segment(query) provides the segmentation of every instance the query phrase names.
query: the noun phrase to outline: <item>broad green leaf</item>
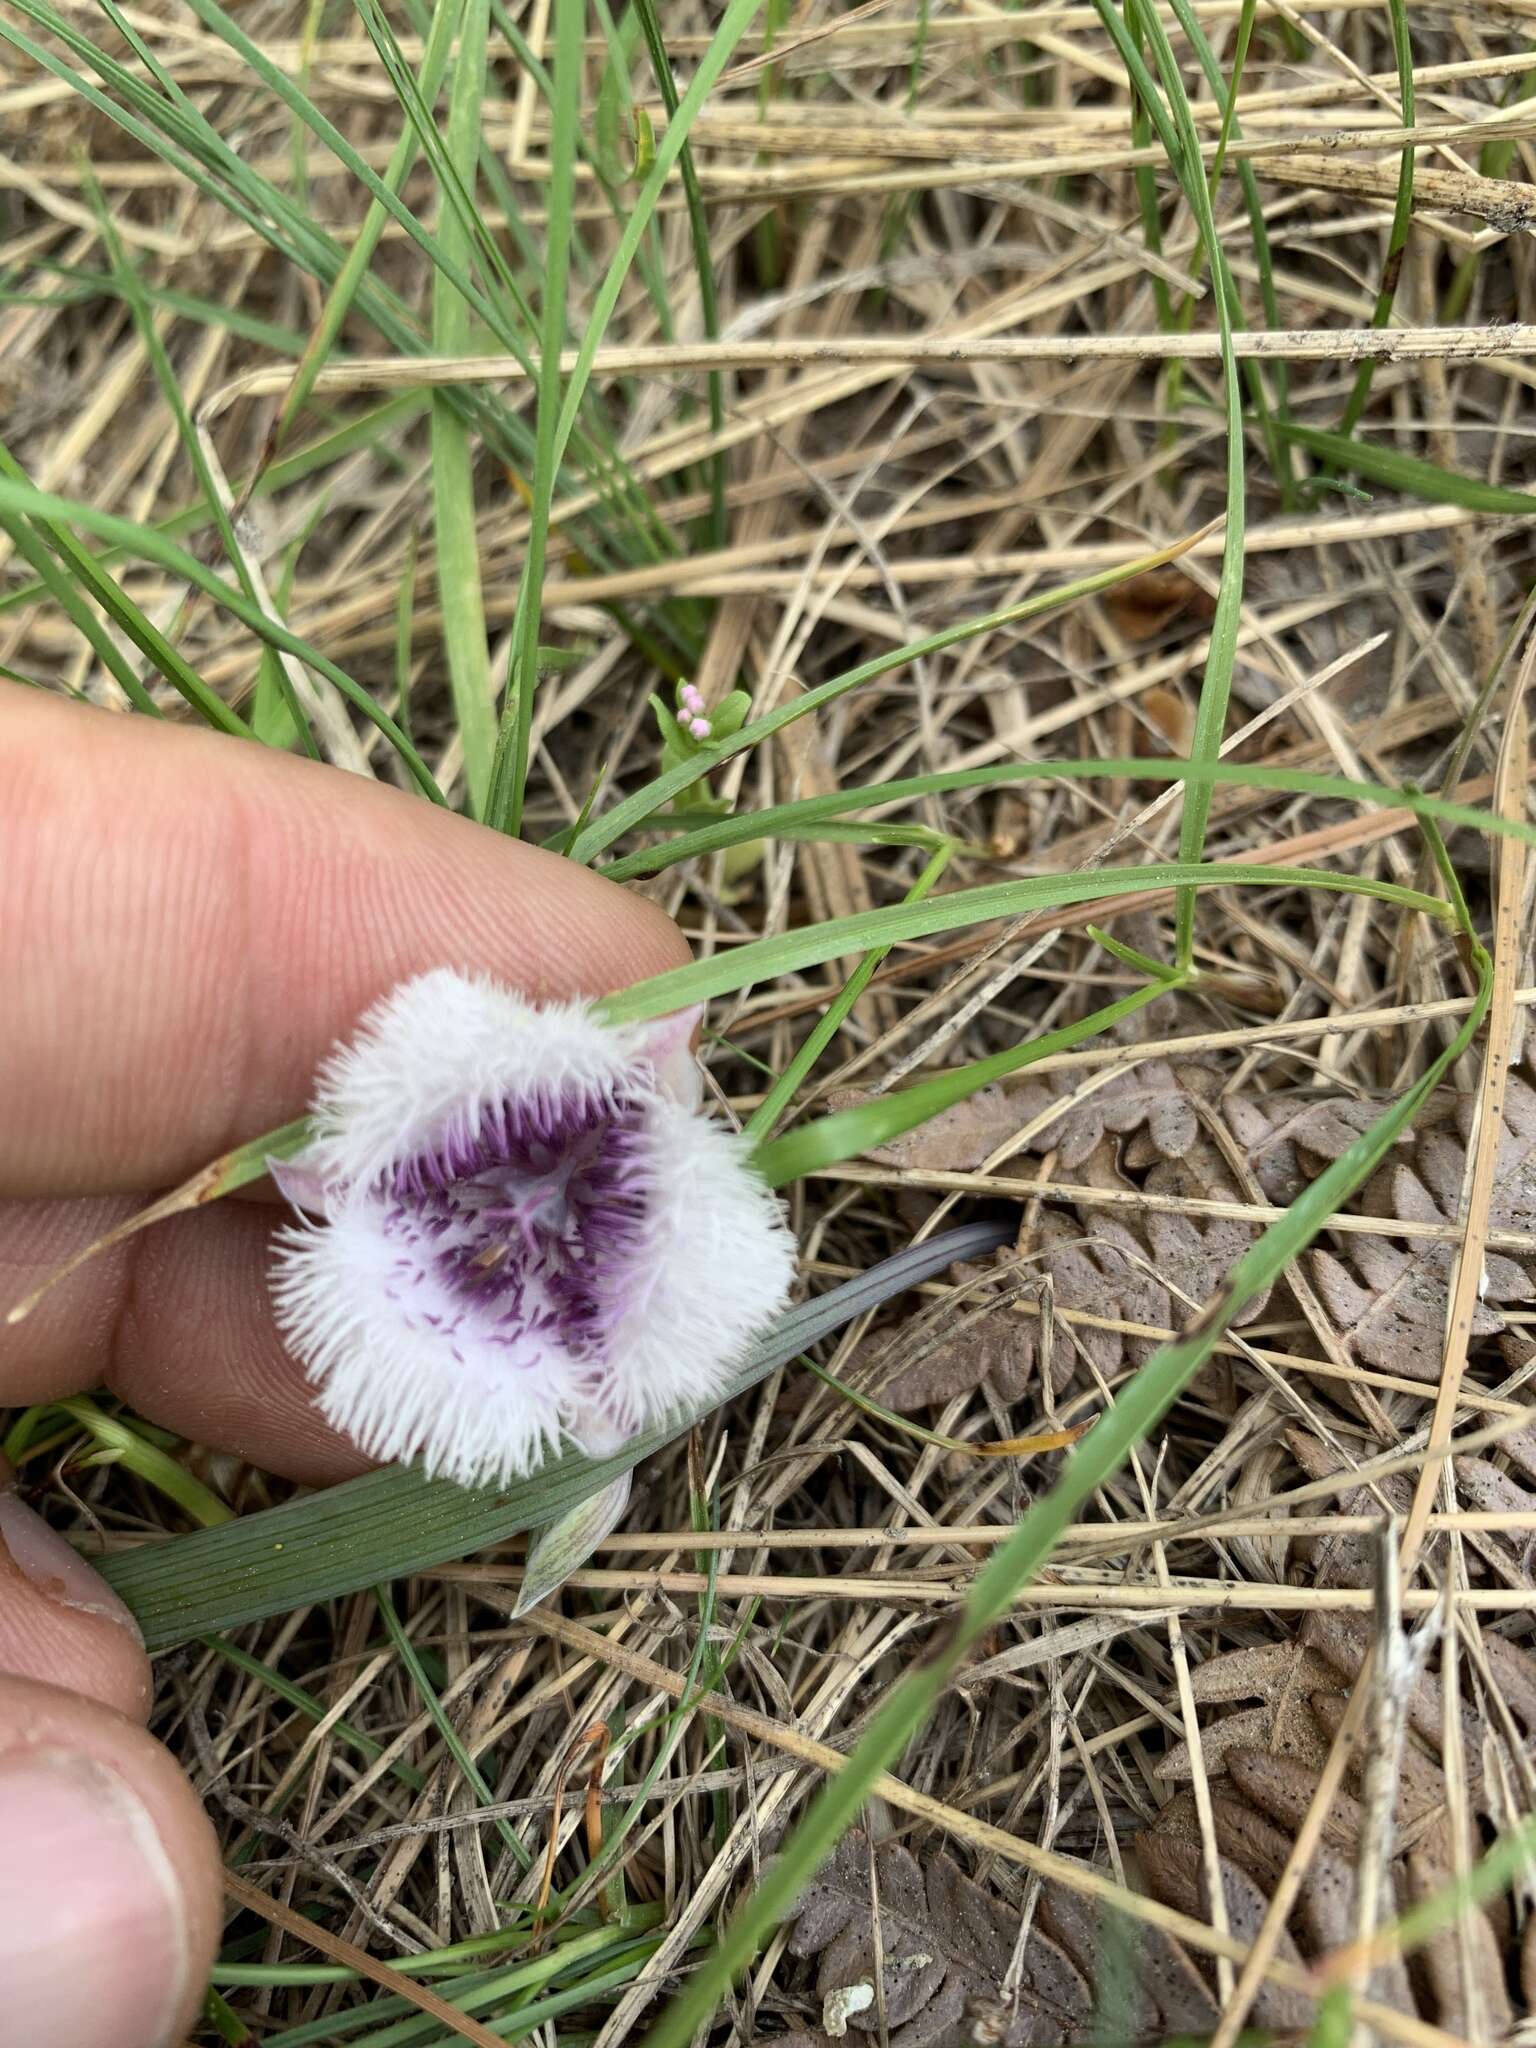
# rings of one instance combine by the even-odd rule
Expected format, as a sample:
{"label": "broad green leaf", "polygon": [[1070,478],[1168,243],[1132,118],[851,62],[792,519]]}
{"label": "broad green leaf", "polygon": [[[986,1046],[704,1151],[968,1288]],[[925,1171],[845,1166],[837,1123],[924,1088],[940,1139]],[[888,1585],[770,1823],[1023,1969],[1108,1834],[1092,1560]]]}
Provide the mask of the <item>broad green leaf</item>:
{"label": "broad green leaf", "polygon": [[[151,1651],[464,1557],[521,1531],[546,1526],[619,1477],[719,1405],[713,1401],[634,1438],[610,1458],[594,1461],[574,1451],[506,1489],[465,1489],[411,1467],[392,1467],[224,1525],[118,1555],[103,1562],[103,1573],[133,1612]],[[1009,1236],[1008,1225],[981,1222],[926,1240],[785,1314],[737,1366],[720,1399],[730,1399],[855,1317],[964,1258],[977,1258]]]}

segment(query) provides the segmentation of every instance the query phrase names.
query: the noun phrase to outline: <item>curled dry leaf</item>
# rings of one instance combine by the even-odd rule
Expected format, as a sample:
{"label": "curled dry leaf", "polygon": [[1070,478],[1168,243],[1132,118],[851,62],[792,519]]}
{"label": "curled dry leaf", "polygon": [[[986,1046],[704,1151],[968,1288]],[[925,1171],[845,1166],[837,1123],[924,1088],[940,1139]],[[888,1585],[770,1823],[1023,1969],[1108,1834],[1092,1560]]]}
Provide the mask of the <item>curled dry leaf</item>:
{"label": "curled dry leaf", "polygon": [[[1181,1945],[1157,1928],[1122,1919],[1107,1931],[1100,1907],[1054,1879],[1043,1884],[1018,1961],[1019,1912],[968,1878],[942,1850],[921,1862],[903,1845],[888,1842],[874,1849],[874,1888],[868,1837],[854,1830],[804,1895],[787,1943],[792,1956],[818,1959],[815,1995],[823,2007],[844,1988],[873,1982],[875,1963],[873,1895],[878,1892],[885,2017],[894,2048],[1029,2048],[1029,2044],[1069,2043],[1107,2036],[1130,2047],[1183,2034],[1209,2034],[1220,2016],[1211,1985]],[[1095,1987],[1103,1981],[1105,1947],[1111,1938],[1127,1958],[1121,1991],[1129,2010],[1095,2014]],[[874,2002],[856,2009],[843,2001],[836,2008],[854,2032],[878,2031],[879,2013]],[[825,2035],[799,2034],[774,2048],[822,2048]]]}
{"label": "curled dry leaf", "polygon": [[[1016,1402],[1046,1377],[1059,1395],[1079,1376],[1114,1379],[1145,1362],[1160,1341],[1154,1333],[1182,1327],[1214,1295],[1257,1231],[1239,1219],[1095,1201],[1085,1196],[1040,1204],[1018,1258],[999,1253],[996,1315],[926,1325],[921,1346],[909,1329],[898,1346],[873,1345],[875,1396],[899,1412],[935,1406],[985,1385],[1004,1403]],[[1001,1170],[1017,1178],[1030,1158],[1050,1158],[1052,1178],[1111,1194],[1237,1203],[1245,1198],[1204,1124],[1220,1111],[1221,1072],[1201,1060],[1152,1057],[1132,1061],[1105,1077],[1066,1072],[990,1087],[868,1155],[899,1171],[974,1172],[1016,1140]],[[1238,1322],[1250,1323],[1265,1311],[1267,1296],[1248,1302]],[[956,1271],[961,1283],[976,1281],[976,1268]],[[1059,1314],[1051,1327],[1038,1298]],[[851,1094],[838,1098],[837,1107],[864,1099]]]}
{"label": "curled dry leaf", "polygon": [[[1107,593],[1104,603],[1118,630],[1129,639],[1140,640],[1156,636],[1178,620],[1192,630],[1212,617],[1215,603],[1210,594],[1176,567],[1148,571]],[[1142,694],[1141,703],[1161,728],[1164,722],[1148,699],[1168,698],[1173,694],[1158,685]],[[1173,732],[1166,733],[1171,742],[1182,749],[1186,742]]]}
{"label": "curled dry leaf", "polygon": [[[1290,1696],[1300,1699],[1325,1750],[1334,1742],[1372,1639],[1370,1623],[1360,1616],[1320,1610],[1308,1615],[1294,1640],[1228,1651],[1195,1666],[1190,1683],[1202,1712],[1202,1741],[1215,1839],[1231,1931],[1244,1936],[1276,1883],[1316,1796],[1322,1755],[1297,1753]],[[1370,1995],[1460,2036],[1492,2038],[1506,2033],[1515,2019],[1503,1968],[1513,1938],[1509,1905],[1498,1898],[1426,1942],[1407,1962],[1380,1963],[1371,1978]],[[1456,1851],[1441,1750],[1445,1737],[1445,1702],[1439,1676],[1426,1670],[1406,1702],[1407,1731],[1394,1781],[1390,1869],[1379,1911],[1391,1915],[1445,1890],[1454,1882]],[[1356,1864],[1365,1825],[1357,1756],[1324,1819],[1321,1836],[1287,1922],[1288,1953],[1314,1963],[1357,1937]],[[1139,1871],[1152,1894],[1184,1912],[1208,1913],[1205,1855],[1193,1790],[1179,1790],[1135,1842]],[[1522,1736],[1536,1730],[1536,1650],[1489,1632],[1481,1644],[1487,1671]],[[1494,1719],[1462,1702],[1462,1764],[1473,1812],[1492,1819]],[[1520,1951],[1523,1988],[1536,1989],[1536,1941],[1527,1924]],[[1178,1748],[1164,1756],[1160,1776],[1190,1778],[1188,1752]],[[1274,2027],[1294,2023],[1283,2004],[1266,2010]],[[1263,1742],[1237,1739],[1254,1728],[1266,1732]]]}
{"label": "curled dry leaf", "polygon": [[[1434,1380],[1439,1374],[1453,1244],[1444,1240],[1341,1233],[1311,1256],[1317,1288],[1349,1351],[1364,1364],[1411,1378]],[[1346,1097],[1300,1098],[1271,1095],[1230,1099],[1225,1106],[1230,1127],[1245,1147],[1254,1172],[1270,1201],[1286,1203],[1379,1117],[1383,1104]],[[1452,1223],[1459,1212],[1472,1110],[1472,1098],[1447,1094],[1432,1103],[1350,1205],[1363,1215],[1420,1223]],[[1536,1087],[1525,1075],[1509,1075],[1490,1215],[1493,1230],[1527,1232],[1536,1229]],[[1473,1336],[1512,1335],[1505,1311],[1536,1299],[1536,1255],[1487,1252],[1481,1290],[1472,1325]]]}
{"label": "curled dry leaf", "polygon": [[[997,2020],[988,2038],[1006,2048],[1027,2048],[1034,2042],[1086,2039],[1093,2011],[1090,1981],[1045,1932],[1032,1929],[1023,1960],[1022,1993],[1016,2013],[1007,2010],[1003,1991],[1019,1927],[1015,1911],[971,1880],[941,1851],[922,1864],[900,1843],[881,1844],[872,1854],[868,1836],[856,1829],[844,1838],[828,1864],[803,1894],[787,1943],[792,1956],[819,1959],[815,1994],[823,2006],[835,1992],[873,1981],[876,1967],[874,1903],[878,1899],[884,2017],[894,2048],[963,2048],[978,2021]],[[847,2011],[848,2026],[857,2033],[879,2030],[878,1999],[863,2009]]]}

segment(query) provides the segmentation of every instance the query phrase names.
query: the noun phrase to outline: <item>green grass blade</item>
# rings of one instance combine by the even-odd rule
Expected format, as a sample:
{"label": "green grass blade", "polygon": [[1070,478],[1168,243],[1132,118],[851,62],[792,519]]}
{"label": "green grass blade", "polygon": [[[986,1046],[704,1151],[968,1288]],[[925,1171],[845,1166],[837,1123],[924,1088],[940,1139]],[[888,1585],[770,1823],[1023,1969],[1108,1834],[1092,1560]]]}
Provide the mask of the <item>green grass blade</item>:
{"label": "green grass blade", "polygon": [[[249,479],[236,490],[237,502],[272,495],[340,460],[359,447],[382,441],[427,408],[429,392],[407,392],[369,409],[342,427],[321,435]],[[212,507],[201,500],[151,524],[146,529],[173,540],[187,536],[212,523]],[[32,604],[43,594],[41,583],[28,583],[0,595],[0,615]],[[93,555],[97,566],[104,569],[127,557],[129,550],[108,546]]]}
{"label": "green grass blade", "polygon": [[[1212,179],[1217,181],[1231,140],[1243,134],[1236,117],[1238,92],[1250,45],[1256,13],[1256,0],[1244,0],[1236,37],[1231,85],[1225,80],[1199,18],[1189,0],[1169,0],[1181,28],[1195,54],[1222,115],[1222,126]],[[1257,176],[1252,162],[1240,157],[1235,167],[1247,214],[1266,326],[1277,332],[1284,327],[1275,283],[1273,258]],[[1269,367],[1281,417],[1285,414],[1288,395],[1289,365],[1278,360]],[[1294,483],[1286,442],[1276,439],[1282,463],[1278,476],[1283,502],[1288,502]],[[1260,374],[1260,365],[1248,364],[1250,381]]]}
{"label": "green grass blade", "polygon": [[1536,826],[1480,807],[1427,796],[1420,790],[1357,779],[1229,761],[1190,763],[1164,758],[1130,757],[997,763],[971,770],[939,771],[840,790],[718,820],[681,833],[675,840],[605,863],[598,872],[618,882],[649,875],[687,859],[703,857],[754,839],[775,839],[798,831],[812,837],[848,811],[947,793],[967,794],[1030,781],[1105,779],[1171,783],[1185,781],[1321,797],[1408,810],[1423,820],[1536,842]]}
{"label": "green grass blade", "polygon": [[[431,440],[438,582],[448,669],[472,815],[482,816],[489,791],[496,727],[478,549],[472,432],[460,412],[436,392],[431,405]],[[476,172],[485,91],[488,0],[465,0],[453,75],[448,120],[448,152],[458,173],[472,185]],[[440,356],[460,356],[470,352],[470,306],[446,270],[437,272],[433,289],[433,344]],[[449,208],[439,222],[438,237],[456,272],[466,265],[470,254],[468,237],[458,214]]]}
{"label": "green grass blade", "polygon": [[662,1015],[860,950],[901,942],[967,926],[1109,897],[1214,885],[1313,888],[1362,894],[1441,919],[1450,915],[1443,901],[1393,883],[1313,868],[1171,862],[1126,868],[1043,876],[973,887],[914,903],[896,904],[775,934],[654,977],[603,999],[600,1012],[612,1022],[631,1022]]}
{"label": "green grass blade", "polygon": [[668,177],[687,140],[690,129],[708,95],[761,6],[764,0],[728,0],[719,25],[680,100],[676,117],[669,122],[598,293],[569,378],[557,434],[557,455],[563,455],[597,352],[643,233],[649,224]]}
{"label": "green grass blade", "polygon": [[[382,200],[372,199],[343,264],[327,296],[314,332],[305,348],[272,435],[272,448],[279,446],[307,401],[316,376],[331,356],[342,327],[370,265],[388,215]],[[423,52],[418,91],[422,101],[429,109],[435,102],[444,78],[452,45],[455,11],[445,1],[434,8]],[[420,146],[416,127],[408,118],[382,177],[385,187],[398,195],[416,159]]]}
{"label": "green grass blade", "polygon": [[[323,1701],[244,1649],[217,1635],[204,1638],[205,1646],[253,1679],[317,1724],[327,1718],[330,1710]],[[336,1741],[372,1762],[384,1754],[382,1745],[343,1719],[332,1723],[330,1732]],[[423,1789],[427,1781],[422,1772],[397,1760],[390,1766],[391,1774],[417,1791]],[[336,1982],[353,1974],[342,1970]]]}
{"label": "green grass blade", "polygon": [[[704,336],[713,342],[719,338],[718,308],[714,277],[714,262],[702,196],[690,144],[684,141],[679,160],[700,297],[700,313]],[[632,0],[643,33],[653,73],[670,124],[679,118],[679,95],[653,0]],[[711,459],[709,477],[711,508],[708,545],[718,550],[726,545],[725,456],[722,450]],[[724,428],[723,380],[719,370],[711,370],[707,381],[711,430],[718,435]]]}
{"label": "green grass blade", "polygon": [[[773,1082],[763,1101],[744,1128],[743,1135],[750,1144],[761,1145],[793,1099],[804,1079],[838,1031],[890,949],[878,948],[866,954],[800,1046],[781,1075]],[[953,845],[941,844],[905,896],[907,902],[921,901],[935,886],[953,854]],[[762,1152],[758,1152],[757,1163],[761,1172]]]}
{"label": "green grass blade", "polygon": [[[76,59],[96,73],[119,97],[103,92],[53,48],[31,39],[0,12],[0,37],[63,82],[152,156],[159,157],[270,245],[280,255],[329,286],[340,273],[345,256],[335,241],[294,203],[292,197],[254,171],[183,96],[168,102],[135,73],[96,47],[46,0],[16,0],[15,11],[40,25]],[[395,348],[407,356],[430,353],[430,345],[410,307],[371,273],[358,282],[357,306]],[[518,417],[487,393],[461,390],[451,396],[511,460],[527,461],[528,439]],[[462,286],[509,352],[516,353],[521,341],[466,278]],[[413,239],[423,232],[413,216],[405,216]],[[386,209],[393,217],[396,202],[385,192]]]}
{"label": "green grass blade", "polygon": [[[1466,251],[1459,262],[1439,313],[1440,323],[1447,326],[1463,324],[1480,271],[1485,251],[1479,246]],[[1504,179],[1508,177],[1516,156],[1517,142],[1514,137],[1499,137],[1483,144],[1478,157],[1478,174],[1487,179]],[[1536,70],[1531,70],[1507,86],[1501,97],[1502,107],[1514,106],[1536,95]]]}
{"label": "green grass blade", "polygon": [[[1161,258],[1165,252],[1155,165],[1139,161],[1132,172],[1144,242],[1151,255]],[[1132,148],[1139,152],[1149,149],[1153,130],[1153,108],[1166,120],[1166,112],[1155,99],[1146,97],[1138,76],[1133,70],[1129,76]],[[1170,286],[1163,274],[1153,272],[1150,284],[1161,330],[1172,333],[1184,323],[1176,312]],[[1137,31],[1140,12],[1135,0],[1125,0],[1125,32],[1128,37]],[[1161,431],[1166,445],[1174,430],[1171,418]],[[1165,376],[1183,369],[1176,361],[1166,366]],[[1176,403],[1168,403],[1169,413],[1177,412]]]}
{"label": "green grass blade", "polygon": [[[325,145],[350,174],[359,181],[424,254],[440,278],[448,279],[493,331],[515,349],[515,331],[503,319],[497,306],[475,287],[461,252],[453,252],[444,228],[434,238],[346,138],[240,28],[215,0],[186,0],[193,11]],[[465,0],[459,62],[475,67],[474,14],[484,14],[489,0]],[[478,34],[480,60],[483,64],[484,31]],[[484,90],[475,94],[477,117]],[[458,90],[456,64],[454,91]]]}
{"label": "green grass blade", "polygon": [[[87,186],[118,291],[128,307],[140,341],[177,430],[177,435],[216,524],[223,550],[246,601],[263,610],[260,592],[187,406],[137,272],[129,258],[97,184],[91,178]],[[320,759],[320,752],[284,661],[269,647],[263,654],[257,689],[258,706],[265,691],[277,700],[287,717],[280,744],[287,745],[289,733],[300,737],[310,758]],[[261,719],[252,719],[252,734],[266,743]]]}
{"label": "green grass blade", "polygon": [[[1468,1911],[1480,1908],[1503,1894],[1522,1877],[1529,1883],[1536,1857],[1536,1818],[1528,1817],[1504,1831],[1465,1876],[1450,1878],[1393,1920],[1381,1925],[1361,1944],[1384,1955],[1409,1954],[1444,1929],[1455,1925]],[[1329,1960],[1334,1968],[1345,1959],[1341,1956]]]}
{"label": "green grass blade", "polygon": [[1346,437],[1334,431],[1284,422],[1276,426],[1285,437],[1323,458],[1332,466],[1364,477],[1372,482],[1416,498],[1487,514],[1529,516],[1536,514],[1536,495],[1483,482],[1372,442]]}
{"label": "green grass blade", "polygon": [[[98,616],[84,600],[74,579],[66,574],[44,540],[27,519],[9,517],[0,520],[0,529],[8,535],[14,548],[33,570],[38,582],[27,587],[35,594],[52,598],[109,672],[115,679],[136,711],[154,717],[162,714]],[[4,453],[0,450],[0,474],[16,473],[4,469]]]}
{"label": "green grass blade", "polygon": [[84,1453],[77,1461],[83,1468],[100,1462],[122,1467],[171,1502],[196,1526],[211,1528],[233,1520],[232,1509],[180,1462],[146,1435],[145,1427],[109,1413],[87,1395],[61,1399],[53,1405],[85,1431],[96,1447],[95,1453]]}
{"label": "green grass blade", "polygon": [[[441,1703],[411,1639],[395,1609],[387,1586],[381,1585],[374,1588],[374,1598],[392,1644],[412,1685],[425,1705],[457,1769],[484,1807],[494,1804],[495,1795],[469,1753],[451,1719]],[[525,1872],[532,1867],[533,1859],[509,1821],[503,1815],[493,1823],[505,1847]]]}
{"label": "green grass blade", "polygon": [[500,732],[497,737],[487,820],[513,835],[521,832],[535,694],[538,686],[538,641],[550,515],[560,463],[561,359],[566,329],[566,302],[574,224],[574,185],[586,10],[584,0],[556,0],[556,50],[547,227],[530,523],[514,625],[512,659]]}
{"label": "green grass blade", "polygon": [[[552,474],[562,461],[590,378],[594,358],[641,240],[698,111],[760,7],[763,0],[728,0],[724,15],[680,101],[677,117],[670,121],[598,291],[564,391],[549,466]],[[524,706],[535,680],[525,667],[505,706],[497,753],[497,771],[486,821],[504,830],[516,830],[523,799],[521,761],[526,761],[525,717],[531,717],[531,706]],[[525,566],[522,609],[537,609],[538,586]],[[536,499],[535,532],[539,527]]]}
{"label": "green grass blade", "polygon": [[[1194,762],[1217,760],[1226,722],[1242,605],[1245,521],[1243,424],[1240,379],[1232,338],[1236,306],[1212,205],[1213,183],[1207,180],[1194,121],[1180,70],[1154,0],[1147,0],[1141,12],[1170,110],[1179,150],[1173,161],[1195,217],[1213,285],[1221,344],[1227,456],[1226,480],[1227,512],[1220,583],[1189,753]],[[1202,860],[1211,800],[1210,786],[1202,782],[1189,785],[1181,819],[1179,848],[1181,860],[1192,863]],[[1193,888],[1182,891],[1176,909],[1175,959],[1185,967],[1193,958],[1196,897]],[[1108,0],[1101,0],[1102,9],[1112,15]]]}
{"label": "green grass blade", "polygon": [[1071,1048],[1126,1019],[1180,983],[1177,977],[1163,978],[1075,1022],[1016,1047],[854,1107],[827,1115],[758,1148],[753,1165],[771,1187],[782,1186],[810,1172],[834,1165],[902,1135],[989,1085],[1022,1071],[1040,1059]]}
{"label": "green grass blade", "polygon": [[999,627],[1032,618],[1110,588],[1176,558],[1194,543],[1192,538],[1118,566],[1036,594],[1018,602],[949,626],[918,640],[885,651],[801,695],[798,699],[747,723],[730,738],[702,746],[690,759],[660,774],[581,831],[567,849],[570,857],[586,864],[624,833],[642,824],[673,797],[726,760],[859,687],[909,663],[955,646]]}
{"label": "green grass blade", "polygon": [[[465,246],[455,260],[460,275],[469,277],[469,252],[474,251],[481,271],[493,279],[517,318],[508,322],[503,306],[492,296],[482,303],[495,309],[488,323],[494,332],[509,335],[511,348],[527,369],[532,367],[524,351],[526,332],[533,326],[530,308],[476,199],[476,177],[495,158],[479,137],[473,153],[445,144],[420,93],[387,17],[375,0],[353,0],[435,174],[444,204],[461,229]],[[461,33],[473,26],[471,19],[476,0],[458,0],[462,10]],[[514,213],[508,221],[515,236],[526,242],[526,231]],[[478,39],[484,53],[489,30],[489,7],[487,3],[485,29]],[[470,300],[484,318],[481,299]],[[484,99],[484,78],[479,98]]]}
{"label": "green grass blade", "polygon": [[86,509],[34,489],[7,449],[0,443],[0,515],[32,520],[34,530],[50,543],[63,566],[180,695],[209,725],[234,737],[253,737],[246,722],[217,696],[113,578],[103,570],[68,530],[68,521],[89,525]]}
{"label": "green grass blade", "polygon": [[[401,755],[423,792],[436,802],[444,803],[441,791],[407,737],[361,685],[316,648],[256,606],[196,558],[157,531],[83,503],[38,490],[8,474],[0,474],[0,516],[10,514],[76,524],[191,583],[246,625],[261,641],[295,655],[328,679],[385,734]],[[249,737],[245,724],[194,677],[196,687],[227,731]],[[82,549],[75,558],[81,575],[99,576],[94,559]]]}
{"label": "green grass blade", "polygon": [[[1415,159],[1412,145],[1401,151],[1396,198],[1379,289],[1370,324],[1375,328],[1385,327],[1390,320],[1412,223]],[[1416,118],[1416,96],[1413,59],[1406,0],[1387,0],[1399,87],[1401,121],[1405,129],[1413,128]],[[1342,436],[1350,438],[1365,409],[1376,368],[1376,359],[1368,358],[1361,362],[1337,429]]]}

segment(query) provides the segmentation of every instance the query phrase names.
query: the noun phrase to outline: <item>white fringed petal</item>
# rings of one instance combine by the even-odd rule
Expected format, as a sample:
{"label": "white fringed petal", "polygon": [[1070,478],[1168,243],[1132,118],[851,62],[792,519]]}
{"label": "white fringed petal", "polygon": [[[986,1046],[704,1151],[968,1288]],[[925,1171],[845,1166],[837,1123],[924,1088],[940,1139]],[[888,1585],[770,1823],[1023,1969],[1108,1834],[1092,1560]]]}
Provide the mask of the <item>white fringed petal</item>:
{"label": "white fringed petal", "polygon": [[650,1426],[681,1405],[697,1406],[719,1398],[726,1378],[750,1339],[782,1306],[794,1278],[796,1249],[773,1194],[745,1164],[737,1135],[672,1103],[658,1102],[647,1118],[646,1131],[656,1168],[645,1253],[624,1278],[625,1303],[610,1340],[612,1369],[590,1395],[597,1417],[585,1427],[600,1430],[602,1418],[609,1421],[620,1440]]}
{"label": "white fringed petal", "polygon": [[555,1094],[570,1086],[592,1096],[610,1095],[646,1063],[644,1027],[606,1028],[580,1003],[534,1006],[491,979],[439,968],[401,984],[366,1013],[352,1043],[338,1046],[319,1072],[313,1109],[319,1134],[302,1159],[330,1185],[371,1185],[393,1162],[424,1150],[449,1126],[463,1122],[477,1129],[485,1110],[500,1101],[534,1093]]}
{"label": "white fringed petal", "polygon": [[424,1298],[407,1314],[392,1283],[396,1250],[384,1226],[381,1199],[364,1195],[335,1207],[326,1223],[281,1233],[271,1288],[278,1324],[317,1389],[316,1404],[329,1423],[379,1462],[405,1461],[420,1454],[427,1469],[469,1484],[499,1485],[532,1471],[556,1453],[580,1394],[572,1362],[552,1347],[530,1347],[515,1358],[494,1343],[490,1331],[475,1325],[453,1329],[457,1305],[442,1284],[424,1281]]}
{"label": "white fringed petal", "polygon": [[[332,1054],[319,1075],[314,1108],[318,1134],[288,1175],[294,1197],[324,1219],[283,1233],[272,1282],[278,1324],[315,1385],[325,1417],[377,1459],[422,1458],[428,1469],[468,1484],[501,1484],[538,1468],[568,1438],[599,1455],[676,1410],[716,1399],[747,1342],[784,1303],[794,1272],[794,1246],[775,1199],[751,1169],[741,1139],[697,1113],[699,1073],[689,1047],[697,1012],[621,1029],[604,1025],[581,1004],[537,1007],[490,981],[441,970],[403,985],[367,1014],[353,1042]],[[626,1171],[619,1223],[605,1236],[588,1211],[566,1204],[561,1170],[474,1151],[517,1117],[575,1102],[615,1121]],[[595,1307],[587,1325],[569,1318],[537,1248],[552,1243]],[[446,1208],[419,1193],[410,1164],[423,1158],[472,1160],[452,1176]],[[502,1220],[532,1188],[533,1235]],[[547,1213],[559,1216],[559,1239],[539,1238]],[[574,1140],[576,1186],[587,1170]]]}

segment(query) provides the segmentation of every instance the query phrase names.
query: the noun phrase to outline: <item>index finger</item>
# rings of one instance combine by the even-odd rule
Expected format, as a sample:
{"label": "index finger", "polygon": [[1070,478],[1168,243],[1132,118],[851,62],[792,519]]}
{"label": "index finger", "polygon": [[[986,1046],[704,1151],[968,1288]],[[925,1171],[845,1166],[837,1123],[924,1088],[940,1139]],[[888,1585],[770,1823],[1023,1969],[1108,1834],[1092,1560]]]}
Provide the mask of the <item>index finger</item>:
{"label": "index finger", "polygon": [[674,925],[656,906],[554,855],[513,841],[389,787],[213,734],[89,710],[0,683],[0,862],[6,1021],[0,1036],[0,1196],[145,1191],[177,1182],[220,1153],[303,1112],[316,1064],[373,999],[404,977],[440,965],[487,971],[540,1000],[601,993],[685,962],[688,948]]}

